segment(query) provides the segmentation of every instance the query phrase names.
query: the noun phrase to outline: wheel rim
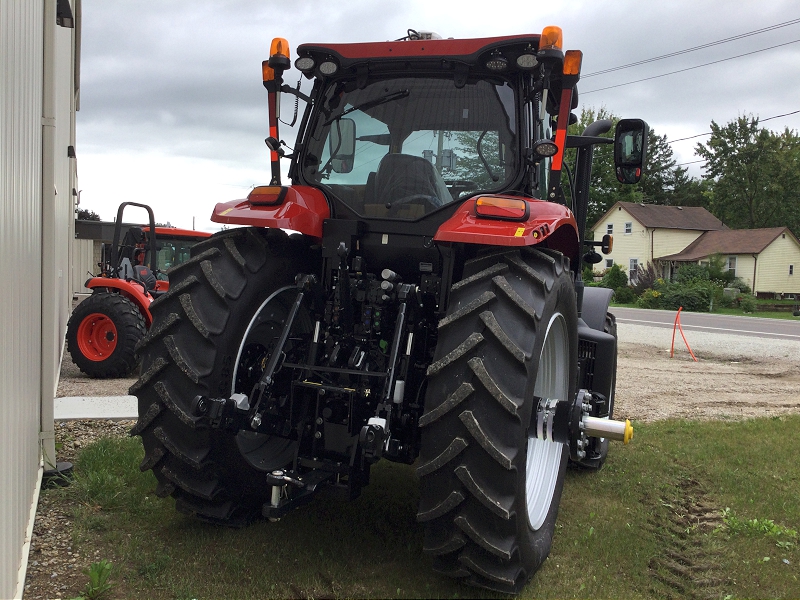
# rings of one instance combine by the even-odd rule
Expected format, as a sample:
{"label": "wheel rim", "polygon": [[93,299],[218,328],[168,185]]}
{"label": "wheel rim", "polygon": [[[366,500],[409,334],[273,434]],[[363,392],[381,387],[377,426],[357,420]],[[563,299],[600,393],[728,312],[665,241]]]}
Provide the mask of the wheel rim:
{"label": "wheel rim", "polygon": [[[537,439],[534,434],[529,434],[527,445],[526,474],[526,502],[530,527],[536,531],[542,526],[549,512],[559,475],[563,444]],[[551,319],[547,327],[538,366],[534,395],[543,398],[566,399],[569,389],[569,373],[568,362],[569,352],[566,323],[562,314],[556,312]]]}
{"label": "wheel rim", "polygon": [[117,345],[117,330],[113,320],[103,313],[92,313],[84,318],[79,325],[77,333],[77,344],[82,355],[89,360],[96,362],[104,361],[113,353]]}
{"label": "wheel rim", "polygon": [[[243,393],[250,396],[254,385],[258,382],[268,361],[273,346],[282,329],[290,308],[296,297],[297,288],[290,286],[279,289],[269,296],[258,308],[249,322],[238,349],[232,377],[231,393]],[[243,458],[253,467],[262,471],[269,471],[283,466],[290,461],[294,452],[295,441],[260,433],[244,430],[236,434],[236,443]],[[290,339],[285,348],[288,355],[298,352],[303,344],[297,342],[296,335],[306,333],[309,329],[308,319],[304,312],[297,315]],[[289,382],[277,380],[272,390],[278,390]]]}

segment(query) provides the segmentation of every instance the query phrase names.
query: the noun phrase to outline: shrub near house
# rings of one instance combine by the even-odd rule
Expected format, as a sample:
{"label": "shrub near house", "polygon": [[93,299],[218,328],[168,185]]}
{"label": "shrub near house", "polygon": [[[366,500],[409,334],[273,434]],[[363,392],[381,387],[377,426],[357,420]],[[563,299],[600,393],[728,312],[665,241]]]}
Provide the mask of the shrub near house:
{"label": "shrub near house", "polygon": [[[638,295],[637,304],[640,308],[659,308],[677,311],[681,307],[685,310],[695,312],[708,312],[717,307],[728,306],[740,306],[746,312],[753,312],[752,297],[745,295],[750,291],[745,283],[734,276],[731,272],[724,269],[724,261],[721,256],[712,257],[708,265],[689,263],[684,265],[678,270],[674,282],[669,282],[659,278],[652,279],[653,268],[641,267],[638,272],[634,289],[644,287]],[[732,297],[724,295],[724,288],[737,289],[738,293]]]}

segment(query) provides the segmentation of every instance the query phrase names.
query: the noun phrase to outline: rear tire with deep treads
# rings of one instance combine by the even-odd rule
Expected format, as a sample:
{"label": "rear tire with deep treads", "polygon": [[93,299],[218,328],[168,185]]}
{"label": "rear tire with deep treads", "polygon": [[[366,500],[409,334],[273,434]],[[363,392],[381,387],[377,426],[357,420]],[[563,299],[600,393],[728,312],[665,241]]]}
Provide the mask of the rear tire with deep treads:
{"label": "rear tire with deep treads", "polygon": [[[297,292],[293,287],[296,274],[317,269],[319,257],[300,236],[289,237],[280,230],[241,228],[220,233],[192,247],[192,259],[170,270],[170,289],[150,306],[155,321],[141,345],[142,373],[130,392],[138,396],[139,418],[131,434],[141,436],[146,453],[140,469],[152,469],[158,481],[157,495],[176,497],[176,509],[205,520],[239,527],[258,514],[271,491],[264,478],[265,472],[289,464],[294,453],[290,443],[280,438],[246,433],[236,434],[199,425],[190,408],[196,395],[227,399],[233,391],[249,394],[261,371],[244,379],[237,365],[248,360],[251,371],[266,363],[266,355]],[[246,345],[244,339],[260,328],[265,341]],[[274,314],[265,326],[261,317],[268,312]]]}
{"label": "rear tire with deep treads", "polygon": [[429,369],[424,415],[419,419],[423,438],[417,471],[421,479],[421,498],[418,519],[426,524],[424,551],[433,557],[434,569],[472,584],[507,593],[518,593],[549,554],[568,456],[567,446],[531,439],[530,427],[535,395],[548,398],[574,397],[577,362],[577,321],[575,293],[568,261],[561,254],[546,250],[523,249],[491,252],[466,263],[463,280],[453,285],[447,316],[439,323],[439,336],[434,361]]}
{"label": "rear tire with deep treads", "polygon": [[146,334],[146,326],[144,318],[138,306],[133,302],[120,294],[98,290],[77,305],[69,319],[66,337],[67,349],[76,365],[83,372],[93,378],[112,378],[123,377],[131,373],[138,364],[135,348]]}

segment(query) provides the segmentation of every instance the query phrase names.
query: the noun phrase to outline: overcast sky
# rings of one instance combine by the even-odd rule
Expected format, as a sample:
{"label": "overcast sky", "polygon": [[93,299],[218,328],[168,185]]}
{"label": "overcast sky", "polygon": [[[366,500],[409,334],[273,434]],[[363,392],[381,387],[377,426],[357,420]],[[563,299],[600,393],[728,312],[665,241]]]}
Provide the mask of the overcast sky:
{"label": "overcast sky", "polygon": [[[216,202],[245,197],[251,186],[269,183],[266,94],[261,82],[260,65],[267,58],[272,37],[287,37],[293,51],[301,43],[386,41],[404,36],[408,28],[436,31],[444,37],[479,37],[540,32],[546,24],[563,27],[565,48],[584,51],[580,95],[581,107],[605,107],[618,116],[644,118],[657,133],[671,140],[707,132],[712,119],[721,124],[751,113],[763,119],[800,110],[800,4],[795,0],[617,0],[525,2],[495,0],[487,2],[430,0],[321,2],[317,0],[82,0],[83,17],[80,106],[76,131],[81,207],[97,212],[105,220],[112,220],[121,201],[150,203],[158,221],[187,228],[218,230],[209,218]],[[586,77],[592,73],[685,50],[793,21],[799,22],[707,48],[605,74]],[[672,144],[679,164],[697,160],[693,148],[702,138]],[[763,122],[771,130],[800,129],[800,113]],[[294,99],[284,94],[283,120],[291,120]],[[299,74],[294,68],[285,74],[286,83],[295,84]],[[280,135],[292,146],[295,136],[284,127]],[[701,165],[690,164],[690,174],[701,176]]]}

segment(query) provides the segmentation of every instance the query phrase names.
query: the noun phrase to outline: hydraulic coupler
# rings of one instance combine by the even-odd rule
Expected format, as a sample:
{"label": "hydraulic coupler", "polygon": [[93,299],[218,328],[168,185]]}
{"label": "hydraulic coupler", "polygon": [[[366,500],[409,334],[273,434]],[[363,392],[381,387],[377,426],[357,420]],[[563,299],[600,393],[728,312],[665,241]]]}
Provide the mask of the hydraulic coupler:
{"label": "hydraulic coupler", "polygon": [[602,395],[581,388],[572,401],[543,398],[539,398],[532,426],[532,430],[537,438],[569,445],[571,458],[576,461],[585,458],[589,437],[604,438],[620,441],[626,444],[633,438],[633,429],[629,420],[621,421],[591,416],[593,402],[606,402]]}

